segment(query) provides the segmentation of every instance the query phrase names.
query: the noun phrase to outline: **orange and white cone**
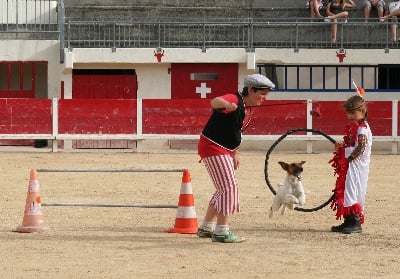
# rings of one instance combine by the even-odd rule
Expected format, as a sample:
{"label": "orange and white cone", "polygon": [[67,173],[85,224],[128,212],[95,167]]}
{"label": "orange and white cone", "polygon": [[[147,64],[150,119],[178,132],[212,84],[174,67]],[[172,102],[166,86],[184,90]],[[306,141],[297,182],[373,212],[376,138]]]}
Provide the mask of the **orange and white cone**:
{"label": "orange and white cone", "polygon": [[38,179],[37,170],[30,170],[30,177],[24,214],[22,225],[17,227],[14,232],[26,233],[39,232],[46,232],[49,228],[44,225],[44,219],[41,206],[41,202],[40,185]]}
{"label": "orange and white cone", "polygon": [[191,179],[189,170],[184,170],[178,205],[177,213],[174,228],[167,229],[166,232],[170,233],[193,234],[197,233],[198,228],[198,224],[195,210],[194,201],[194,197],[192,192]]}

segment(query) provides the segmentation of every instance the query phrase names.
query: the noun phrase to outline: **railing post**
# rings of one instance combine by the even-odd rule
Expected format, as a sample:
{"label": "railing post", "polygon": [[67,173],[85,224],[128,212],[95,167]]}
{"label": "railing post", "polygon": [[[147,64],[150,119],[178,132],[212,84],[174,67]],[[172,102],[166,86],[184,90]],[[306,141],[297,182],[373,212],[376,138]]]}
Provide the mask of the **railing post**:
{"label": "railing post", "polygon": [[58,144],[57,140],[58,134],[58,124],[59,120],[58,107],[58,100],[57,98],[53,98],[52,101],[52,143],[52,150],[53,152],[57,152],[58,148]]}
{"label": "railing post", "polygon": [[205,25],[206,27],[205,18],[203,18],[203,42],[202,51],[203,53],[206,52],[206,30]]}
{"label": "railing post", "polygon": [[58,13],[58,23],[60,42],[60,64],[63,64],[64,62],[65,56],[64,58],[65,36],[64,26],[65,22],[65,17],[64,0],[59,0],[58,3],[58,8],[59,6]]}
{"label": "railing post", "polygon": [[296,19],[295,37],[295,46],[294,51],[295,53],[299,52],[298,44],[299,28],[298,20]]}
{"label": "railing post", "polygon": [[158,23],[158,49],[161,49],[161,23],[159,18]]}
{"label": "railing post", "polygon": [[398,100],[393,100],[392,103],[392,140],[393,138],[392,145],[392,154],[394,154],[394,155],[398,154],[398,144],[397,140],[398,136]]}
{"label": "railing post", "polygon": [[[312,115],[308,112],[312,111],[313,107],[312,106],[313,104],[311,99],[307,100],[306,110],[306,115],[307,128],[309,129],[313,129],[313,126]],[[308,140],[306,144],[307,154],[312,154],[313,150],[313,141],[309,140]],[[307,132],[307,136],[310,137],[312,136],[312,132]]]}
{"label": "railing post", "polygon": [[70,37],[71,36],[70,29],[70,23],[68,20],[67,26],[68,32],[68,36],[67,40],[68,50],[70,50],[71,52],[72,48],[71,50]]}
{"label": "railing post", "polygon": [[254,52],[254,33],[253,18],[248,18],[248,44],[247,51],[250,52]]}
{"label": "railing post", "polygon": [[[385,53],[389,53],[389,28],[390,30],[389,21],[388,19],[385,23],[386,25],[386,44]],[[395,20],[397,21],[397,19]],[[397,22],[395,23],[397,24]]]}
{"label": "railing post", "polygon": [[112,48],[112,52],[116,52],[116,22],[113,22],[113,39]]}
{"label": "railing post", "polygon": [[18,14],[19,9],[18,5],[19,1],[15,1],[16,5],[16,9],[15,14],[16,12],[15,16],[16,22],[15,27],[16,25],[15,29],[16,27],[16,39],[18,39],[19,31],[18,33],[19,29],[19,25],[18,23],[19,19]]}
{"label": "railing post", "polygon": [[142,146],[143,126],[143,103],[141,98],[138,98],[137,101],[137,110],[136,108],[137,114],[136,116],[137,120],[137,126],[136,131],[137,137],[136,148],[137,152],[141,152],[143,148]]}
{"label": "railing post", "polygon": [[344,28],[344,24],[345,23],[341,22],[340,27],[341,31],[340,29],[341,44],[341,49],[343,49],[344,51],[343,44],[343,36]]}

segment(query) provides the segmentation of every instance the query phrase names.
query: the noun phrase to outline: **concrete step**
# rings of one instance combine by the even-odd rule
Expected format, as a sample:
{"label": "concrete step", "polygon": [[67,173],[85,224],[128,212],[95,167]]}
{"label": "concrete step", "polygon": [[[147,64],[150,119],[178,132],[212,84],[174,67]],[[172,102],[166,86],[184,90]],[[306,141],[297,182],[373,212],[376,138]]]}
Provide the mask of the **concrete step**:
{"label": "concrete step", "polygon": [[[183,7],[209,7],[207,8],[216,7],[233,7],[244,8],[249,5],[246,0],[226,0],[222,1],[214,0],[100,0],[102,1],[94,0],[64,0],[65,7],[82,6],[147,6],[155,8],[168,7],[174,7],[178,8]],[[271,0],[265,1],[267,2]]]}
{"label": "concrete step", "polygon": [[76,6],[74,7],[67,7],[65,11],[66,19],[70,19],[87,20],[91,19],[102,20],[112,20],[127,21],[133,18],[151,18],[155,19],[160,18],[172,18],[178,21],[181,18],[225,18],[229,17],[234,18],[245,18],[249,16],[248,11],[241,8],[229,8],[227,13],[227,8],[217,7],[163,7],[135,6]]}
{"label": "concrete step", "polygon": [[[286,21],[300,20],[305,20],[310,17],[310,12],[305,6],[299,7],[252,7],[232,6],[228,7],[220,6],[203,7],[197,6],[178,6],[180,7],[168,6],[130,5],[73,5],[65,7],[65,13],[66,19],[83,20],[109,20],[128,21],[134,18],[172,18],[177,20],[188,18],[244,18],[248,17],[256,19],[266,19]],[[363,20],[364,14],[362,8],[356,8],[349,11],[349,18],[359,19]],[[377,19],[377,15],[375,11],[371,11],[371,18]],[[324,9],[320,12],[323,16],[327,16]]]}

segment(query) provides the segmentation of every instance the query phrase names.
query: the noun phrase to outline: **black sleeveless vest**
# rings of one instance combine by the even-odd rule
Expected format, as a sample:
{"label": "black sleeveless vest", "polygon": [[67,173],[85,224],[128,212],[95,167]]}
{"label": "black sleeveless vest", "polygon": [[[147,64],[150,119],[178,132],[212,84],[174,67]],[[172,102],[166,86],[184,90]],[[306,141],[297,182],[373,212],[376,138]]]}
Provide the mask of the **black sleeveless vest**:
{"label": "black sleeveless vest", "polygon": [[244,103],[239,93],[236,93],[238,100],[238,108],[236,111],[226,114],[218,111],[214,111],[211,116],[202,132],[203,135],[209,139],[217,144],[222,146],[228,149],[233,150],[240,146],[241,140],[241,130],[245,116]]}

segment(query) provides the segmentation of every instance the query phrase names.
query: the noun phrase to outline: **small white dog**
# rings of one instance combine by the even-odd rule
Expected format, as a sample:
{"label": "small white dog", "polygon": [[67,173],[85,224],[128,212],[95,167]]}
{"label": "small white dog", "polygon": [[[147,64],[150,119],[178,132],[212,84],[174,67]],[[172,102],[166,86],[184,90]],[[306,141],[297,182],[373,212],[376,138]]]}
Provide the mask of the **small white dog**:
{"label": "small white dog", "polygon": [[274,211],[278,211],[282,206],[281,214],[283,215],[285,211],[285,208],[294,209],[294,205],[298,205],[302,206],[305,202],[305,195],[303,186],[301,182],[301,177],[303,170],[302,166],[306,161],[302,161],[298,163],[293,163],[289,164],[281,161],[278,162],[281,166],[287,173],[286,177],[283,184],[278,184],[278,189],[273,201],[269,214],[269,218],[272,218]]}

